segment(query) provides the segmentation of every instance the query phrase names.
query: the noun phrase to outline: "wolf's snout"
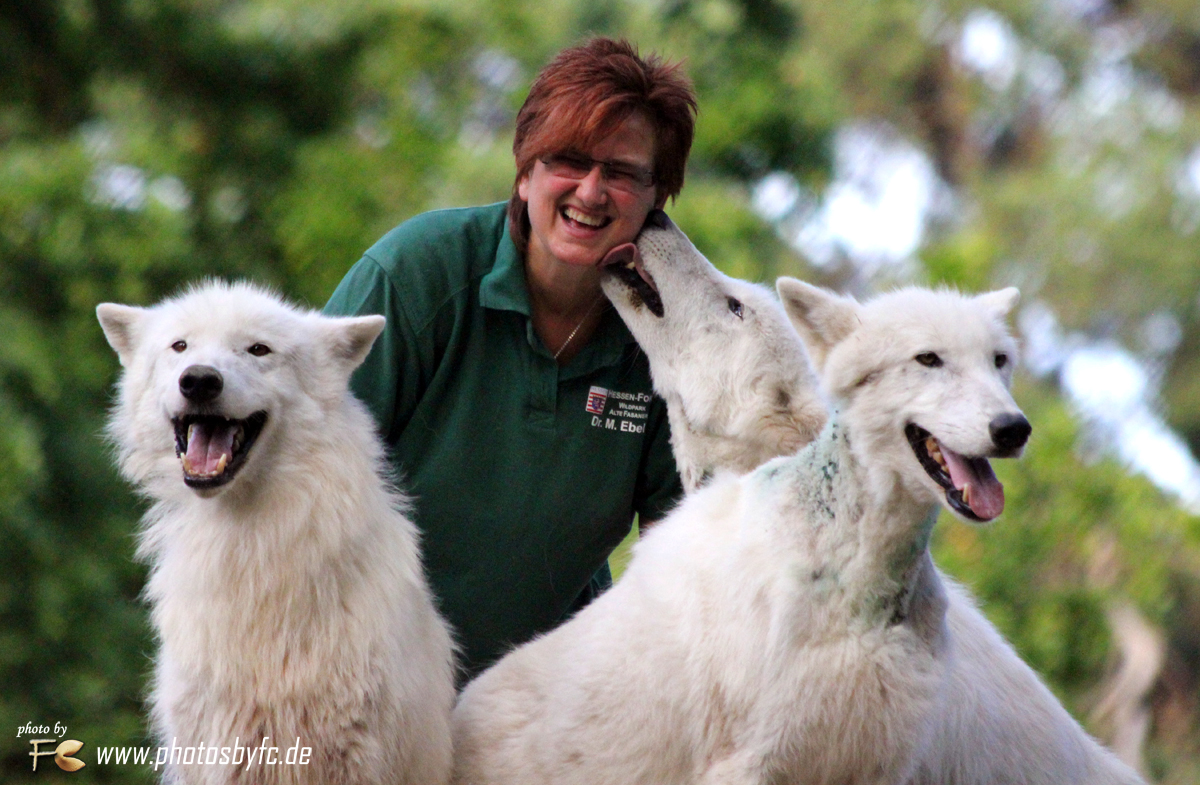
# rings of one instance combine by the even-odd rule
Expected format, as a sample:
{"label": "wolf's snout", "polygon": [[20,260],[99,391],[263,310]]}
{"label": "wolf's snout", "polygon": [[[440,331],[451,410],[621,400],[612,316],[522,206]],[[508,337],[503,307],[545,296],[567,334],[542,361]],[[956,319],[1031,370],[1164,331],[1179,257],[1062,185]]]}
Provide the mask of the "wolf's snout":
{"label": "wolf's snout", "polygon": [[1015,413],[1008,413],[997,416],[989,423],[989,431],[995,445],[1004,452],[1011,452],[1021,449],[1027,441],[1032,431],[1032,426],[1023,414]]}
{"label": "wolf's snout", "polygon": [[223,389],[223,378],[218,370],[209,366],[199,365],[188,366],[179,379],[179,389],[184,398],[196,403],[202,403],[211,402],[219,396]]}

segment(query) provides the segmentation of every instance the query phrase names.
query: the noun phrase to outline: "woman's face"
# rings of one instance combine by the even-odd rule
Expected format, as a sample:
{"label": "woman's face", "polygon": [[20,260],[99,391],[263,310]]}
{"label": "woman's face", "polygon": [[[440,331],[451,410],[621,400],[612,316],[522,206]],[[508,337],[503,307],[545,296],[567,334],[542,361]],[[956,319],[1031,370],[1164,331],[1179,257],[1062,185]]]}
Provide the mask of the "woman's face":
{"label": "woman's face", "polygon": [[[527,203],[531,230],[527,256],[539,258],[549,257],[570,265],[595,266],[613,247],[634,240],[651,209],[657,206],[655,186],[631,182],[624,178],[605,179],[602,166],[593,166],[584,176],[577,166],[564,174],[562,168],[536,160],[531,172],[518,181],[518,196]],[[575,151],[595,160],[619,165],[633,170],[654,171],[654,129],[642,115],[633,115],[591,149]]]}

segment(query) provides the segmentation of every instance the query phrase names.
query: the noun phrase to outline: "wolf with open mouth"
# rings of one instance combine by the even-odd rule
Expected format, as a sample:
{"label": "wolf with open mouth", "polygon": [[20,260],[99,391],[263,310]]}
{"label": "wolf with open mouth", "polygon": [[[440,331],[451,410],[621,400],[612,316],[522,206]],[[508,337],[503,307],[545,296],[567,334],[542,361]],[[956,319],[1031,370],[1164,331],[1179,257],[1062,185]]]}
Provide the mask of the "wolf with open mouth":
{"label": "wolf with open mouth", "polygon": [[[826,420],[826,406],[798,343],[788,337],[792,330],[775,298],[756,285],[723,275],[704,258],[661,210],[653,212],[637,242],[615,247],[604,260],[604,290],[649,357],[656,390],[668,402],[677,461],[689,490],[718,468],[748,471],[769,458],[789,453],[810,441]],[[966,456],[950,448],[915,421],[905,424],[905,434],[921,466],[943,490],[951,510],[973,522],[991,521],[1004,510],[1003,490],[986,458],[1018,456],[1032,428],[1006,392],[985,403],[998,412],[987,428],[990,442],[977,444],[987,455]],[[988,372],[1007,382],[1011,375],[1015,346],[1009,338],[1004,346],[997,345]],[[737,464],[712,448],[713,457],[705,456],[702,443],[720,435],[727,443],[740,443],[747,459]],[[914,361],[925,368],[941,368],[945,363],[936,351],[917,352]],[[997,305],[1006,311],[1005,297],[1015,301],[1016,289],[992,295]],[[791,427],[796,437],[780,440],[779,431]],[[761,444],[757,451],[744,450],[753,439]],[[674,304],[668,315],[664,300]]]}
{"label": "wolf with open mouth", "polygon": [[[434,784],[447,781],[451,764],[449,718],[454,696],[452,644],[446,627],[434,607],[419,557],[416,529],[406,514],[406,501],[388,481],[373,420],[348,390],[348,380],[383,328],[383,316],[336,319],[301,311],[250,285],[210,283],[150,308],[102,303],[96,314],[124,369],[109,427],[123,474],[154,502],[143,520],[138,553],[151,567],[146,593],[160,643],[151,702],[156,734],[164,745],[200,750],[194,761],[169,759],[166,780],[184,783],[389,783]],[[278,760],[234,765],[239,747],[279,749]],[[295,745],[309,749],[308,762],[287,761],[282,750]]]}
{"label": "wolf with open mouth", "polygon": [[[678,465],[745,471],[736,464],[723,463],[722,456],[760,455],[764,460],[797,452],[796,433],[807,434],[799,444],[810,442],[826,419],[826,411],[813,415],[813,379],[801,367],[808,359],[795,357],[796,335],[760,324],[772,320],[775,303],[752,299],[746,293],[761,290],[717,271],[662,212],[652,215],[635,245],[613,251],[605,291],[649,357],[657,392],[671,402],[671,424]],[[1138,782],[1138,777],[1086,733],[980,611],[969,592],[928,563],[926,567],[947,592],[946,623],[953,663],[943,708],[934,722],[934,735],[908,784],[985,785],[989,783]],[[1003,490],[986,458],[960,455],[916,423],[934,424],[932,418],[915,418],[903,428],[916,460],[944,492],[946,505],[969,522],[996,518],[1004,504]],[[724,416],[720,426],[722,450],[714,452],[709,441],[686,438],[695,428],[687,413],[705,410],[705,401],[713,397],[736,400],[742,412],[758,412],[757,416]],[[987,424],[993,457],[1012,457],[1029,434],[1028,425],[1015,409]],[[985,374],[1009,374],[1016,363],[1009,344],[983,356]],[[777,387],[792,401],[808,402],[809,406],[766,412],[759,389]],[[945,356],[921,352],[911,359],[923,368],[946,368]],[[781,278],[783,290],[804,290],[795,283]]]}
{"label": "wolf with open mouth", "polygon": [[674,456],[686,491],[692,491],[718,472],[747,472],[776,456],[793,453],[816,437],[827,419],[827,405],[803,349],[774,292],[766,287],[724,275],[704,258],[661,210],[652,212],[637,242],[615,247],[604,259],[603,289],[649,359],[655,392],[667,403]]}
{"label": "wolf with open mouth", "polygon": [[[456,782],[474,785],[617,785],[677,783],[923,785],[1138,784],[1141,779],[1086,734],[984,618],[963,589],[943,579],[926,550],[939,506],[970,522],[994,519],[1003,510],[1003,491],[989,460],[1019,455],[1032,429],[1008,392],[1016,347],[1004,324],[1017,290],[973,296],[909,288],[862,304],[787,278],[777,284],[781,298],[815,365],[831,405],[813,427],[813,372],[796,352],[797,332],[763,328],[778,307],[748,285],[718,274],[664,215],[655,215],[636,243],[610,253],[604,289],[649,357],[656,391],[670,403],[673,445],[680,468],[712,467],[715,476],[696,475],[680,508],[645,533],[622,580],[558,629],[511,652],[464,689],[454,713]],[[779,455],[751,472],[723,459]],[[810,404],[789,415],[784,399]]]}

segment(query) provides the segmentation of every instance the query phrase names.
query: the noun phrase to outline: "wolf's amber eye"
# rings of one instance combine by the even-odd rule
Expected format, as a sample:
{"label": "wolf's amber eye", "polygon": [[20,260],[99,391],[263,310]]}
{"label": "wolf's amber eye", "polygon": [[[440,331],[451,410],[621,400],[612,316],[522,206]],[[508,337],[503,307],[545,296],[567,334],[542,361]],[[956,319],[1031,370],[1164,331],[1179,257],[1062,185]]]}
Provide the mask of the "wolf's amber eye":
{"label": "wolf's amber eye", "polygon": [[1001,369],[1005,367],[1008,363],[1008,355],[1004,353],[996,353],[994,360],[995,366],[997,369]]}
{"label": "wolf's amber eye", "polygon": [[178,340],[171,345],[171,349],[177,353],[181,353],[187,349],[187,343],[182,340]]}
{"label": "wolf's amber eye", "polygon": [[925,352],[916,355],[914,359],[921,364],[927,367],[935,368],[943,366],[943,360],[934,352]]}
{"label": "wolf's amber eye", "polygon": [[263,343],[256,343],[247,348],[247,352],[256,357],[261,357],[271,353],[271,349]]}
{"label": "wolf's amber eye", "polygon": [[738,300],[732,297],[727,297],[727,301],[729,309],[732,313],[740,319],[744,319],[744,308],[742,303]]}

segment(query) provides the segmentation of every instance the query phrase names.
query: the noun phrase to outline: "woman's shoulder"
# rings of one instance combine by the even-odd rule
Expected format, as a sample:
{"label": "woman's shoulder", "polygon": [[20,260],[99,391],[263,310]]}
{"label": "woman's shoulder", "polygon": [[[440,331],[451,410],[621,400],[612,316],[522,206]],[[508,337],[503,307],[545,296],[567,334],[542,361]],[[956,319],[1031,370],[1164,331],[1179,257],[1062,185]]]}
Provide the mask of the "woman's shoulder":
{"label": "woman's shoulder", "polygon": [[380,313],[407,323],[415,330],[423,330],[438,319],[460,310],[453,304],[463,301],[493,267],[500,243],[505,242],[506,204],[432,211],[410,218],[389,232],[365,253],[362,259],[349,270],[326,306],[326,312],[339,314]]}
{"label": "woman's shoulder", "polygon": [[468,279],[484,274],[491,269],[498,246],[503,238],[506,219],[506,203],[497,203],[483,206],[434,210],[412,217],[391,230],[366,252],[365,256],[379,265],[391,276],[403,279],[438,272],[452,275],[456,273]]}

